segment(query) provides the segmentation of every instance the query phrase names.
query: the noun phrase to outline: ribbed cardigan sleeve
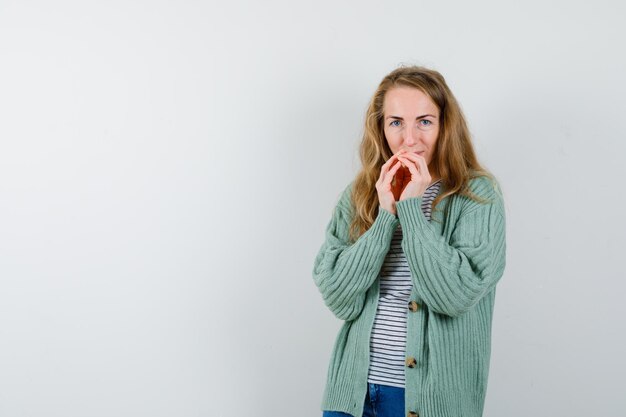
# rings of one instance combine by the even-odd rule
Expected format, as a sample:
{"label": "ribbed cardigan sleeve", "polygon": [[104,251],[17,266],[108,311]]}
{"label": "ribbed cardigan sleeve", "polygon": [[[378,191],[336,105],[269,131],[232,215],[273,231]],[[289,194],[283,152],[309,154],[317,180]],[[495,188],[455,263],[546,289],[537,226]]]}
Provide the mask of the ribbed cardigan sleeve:
{"label": "ribbed cardigan sleeve", "polygon": [[349,230],[351,219],[350,196],[351,185],[344,190],[338,203],[326,228],[325,239],[314,261],[313,278],[321,294],[326,305],[337,318],[348,321],[357,318],[363,309],[367,290],[376,280],[390,246],[394,231],[399,223],[398,218],[389,212],[381,208],[372,226],[352,244],[349,243]]}
{"label": "ribbed cardigan sleeve", "polygon": [[469,310],[473,306],[486,294],[492,290],[503,274],[505,266],[505,254],[506,250],[504,205],[501,194],[488,180],[477,180],[469,186],[475,194],[490,199],[489,203],[480,203],[464,198],[465,203],[455,209],[460,211],[449,240],[435,232],[432,225],[426,219],[421,209],[422,197],[410,198],[397,202],[396,206],[403,233],[402,247],[408,262],[416,292],[432,311],[450,316],[458,316]]}

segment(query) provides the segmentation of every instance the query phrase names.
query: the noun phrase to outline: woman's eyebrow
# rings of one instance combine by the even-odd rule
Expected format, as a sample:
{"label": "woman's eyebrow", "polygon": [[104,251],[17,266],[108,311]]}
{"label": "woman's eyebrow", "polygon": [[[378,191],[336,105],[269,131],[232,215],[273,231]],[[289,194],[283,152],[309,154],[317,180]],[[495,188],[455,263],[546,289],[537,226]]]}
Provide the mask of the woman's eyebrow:
{"label": "woman's eyebrow", "polygon": [[[430,116],[431,117],[436,118],[436,116],[430,114],[427,114],[423,115],[416,117],[416,120],[426,117]],[[390,115],[385,118],[386,119],[392,118],[393,119],[404,120],[402,117]]]}

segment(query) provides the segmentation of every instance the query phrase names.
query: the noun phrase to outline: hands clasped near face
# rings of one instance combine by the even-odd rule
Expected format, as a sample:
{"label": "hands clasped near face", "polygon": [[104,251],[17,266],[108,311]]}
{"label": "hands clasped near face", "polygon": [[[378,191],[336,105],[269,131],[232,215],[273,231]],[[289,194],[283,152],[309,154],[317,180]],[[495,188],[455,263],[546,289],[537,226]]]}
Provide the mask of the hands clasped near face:
{"label": "hands clasped near face", "polygon": [[410,198],[422,196],[432,180],[425,158],[418,154],[406,151],[402,149],[391,157],[381,168],[381,173],[376,185],[380,206],[394,215],[396,215],[396,201],[392,189],[392,182],[399,168],[403,165],[407,167],[410,173],[410,180],[402,192],[398,201],[400,201]]}

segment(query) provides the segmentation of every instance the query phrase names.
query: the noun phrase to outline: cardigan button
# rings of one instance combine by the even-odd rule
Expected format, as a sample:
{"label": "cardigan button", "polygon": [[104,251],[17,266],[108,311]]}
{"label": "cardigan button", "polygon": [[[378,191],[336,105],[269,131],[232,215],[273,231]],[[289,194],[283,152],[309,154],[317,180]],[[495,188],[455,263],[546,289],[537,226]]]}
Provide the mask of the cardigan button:
{"label": "cardigan button", "polygon": [[410,367],[408,368],[413,368],[415,367],[417,363],[415,358],[413,357],[410,357],[406,358],[406,366]]}
{"label": "cardigan button", "polygon": [[416,412],[410,411],[409,410],[407,417],[418,417],[418,414]]}
{"label": "cardigan button", "polygon": [[409,309],[412,312],[416,312],[418,310],[419,306],[416,301],[411,301],[408,303]]}

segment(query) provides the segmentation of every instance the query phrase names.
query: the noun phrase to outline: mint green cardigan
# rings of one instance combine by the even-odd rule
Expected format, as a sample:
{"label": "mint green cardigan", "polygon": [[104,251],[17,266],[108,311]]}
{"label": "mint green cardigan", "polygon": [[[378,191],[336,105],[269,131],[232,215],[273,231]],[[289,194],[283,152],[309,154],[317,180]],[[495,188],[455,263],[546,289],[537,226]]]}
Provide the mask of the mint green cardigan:
{"label": "mint green cardigan", "polygon": [[396,202],[397,217],[381,207],[372,226],[353,243],[349,243],[348,232],[354,209],[351,203],[352,182],[345,188],[326,228],[325,239],[314,261],[313,278],[326,305],[337,318],[345,321],[336,338],[327,372],[327,380],[321,405],[322,410],[342,411],[356,417],[361,417],[367,390],[370,334],[377,308],[379,293],[379,273],[389,249],[394,230],[400,224],[403,231],[402,247],[411,271],[413,283],[410,300],[417,302],[418,308],[407,309],[407,327],[405,381],[405,415],[415,417],[477,417],[482,415],[489,371],[491,327],[494,306],[495,288],[505,269],[505,212],[502,194],[496,182],[484,177],[471,179],[469,187],[477,195],[490,200],[486,205],[458,195],[448,196],[439,203],[429,223],[421,210],[422,196]]}

